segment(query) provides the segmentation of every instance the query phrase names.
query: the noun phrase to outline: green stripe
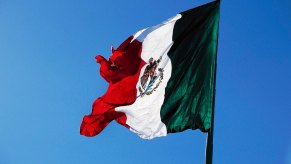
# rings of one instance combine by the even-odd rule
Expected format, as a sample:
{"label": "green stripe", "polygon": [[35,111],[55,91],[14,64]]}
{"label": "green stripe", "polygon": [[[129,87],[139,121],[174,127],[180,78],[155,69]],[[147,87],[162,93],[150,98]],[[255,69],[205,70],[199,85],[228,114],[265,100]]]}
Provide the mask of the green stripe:
{"label": "green stripe", "polygon": [[204,132],[208,131],[211,127],[212,105],[213,107],[214,90],[215,63],[217,51],[219,11],[219,2],[215,1],[199,7],[181,13],[182,18],[177,21],[174,27],[173,36],[174,43],[168,54],[172,63],[172,72],[170,80],[168,82],[165,93],[165,99],[160,113],[161,115],[162,122],[166,125],[168,133],[173,133],[183,131],[187,129],[199,129]]}

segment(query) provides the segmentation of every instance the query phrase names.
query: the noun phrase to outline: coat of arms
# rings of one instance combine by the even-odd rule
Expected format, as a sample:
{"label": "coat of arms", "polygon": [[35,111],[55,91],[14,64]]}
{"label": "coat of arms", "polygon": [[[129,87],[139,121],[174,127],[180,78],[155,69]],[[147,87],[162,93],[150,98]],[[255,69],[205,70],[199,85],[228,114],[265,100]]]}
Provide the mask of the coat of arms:
{"label": "coat of arms", "polygon": [[157,60],[155,60],[152,58],[149,59],[149,62],[145,69],[143,74],[140,79],[140,85],[138,88],[140,95],[137,97],[143,97],[144,95],[148,95],[152,94],[152,92],[156,90],[162,81],[163,77],[163,68],[158,68],[158,66],[161,61],[162,56]]}

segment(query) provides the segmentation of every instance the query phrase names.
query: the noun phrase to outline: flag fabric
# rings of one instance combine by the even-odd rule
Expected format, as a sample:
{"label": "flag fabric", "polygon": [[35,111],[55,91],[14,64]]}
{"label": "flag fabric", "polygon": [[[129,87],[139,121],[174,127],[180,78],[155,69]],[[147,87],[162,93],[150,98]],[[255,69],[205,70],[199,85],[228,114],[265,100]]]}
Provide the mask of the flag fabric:
{"label": "flag fabric", "polygon": [[143,29],[134,34],[124,41],[116,50],[112,47],[112,54],[108,60],[100,55],[96,56],[96,60],[100,65],[100,74],[109,84],[107,91],[104,95],[96,99],[92,106],[92,110],[91,114],[84,116],[80,129],[81,134],[87,136],[94,136],[98,134],[113,120],[126,127],[143,138],[150,139],[190,129],[199,129],[204,132],[208,132],[211,127],[212,115],[212,111],[214,100],[216,56],[217,52],[219,13],[219,1],[215,1],[204,5],[181,13],[155,26]]}

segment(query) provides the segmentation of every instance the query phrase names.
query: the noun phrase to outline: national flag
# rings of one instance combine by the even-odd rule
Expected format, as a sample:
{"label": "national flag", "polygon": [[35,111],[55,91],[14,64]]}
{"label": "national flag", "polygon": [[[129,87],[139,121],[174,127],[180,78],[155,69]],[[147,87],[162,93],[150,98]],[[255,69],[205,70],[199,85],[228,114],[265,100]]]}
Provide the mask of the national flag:
{"label": "national flag", "polygon": [[165,136],[169,133],[174,133],[183,131],[189,129],[199,129],[204,132],[208,132],[211,127],[212,117],[213,113],[216,66],[216,60],[218,36],[219,10],[219,1],[215,1],[205,5],[183,12],[155,26],[143,29],[126,39],[116,50],[112,47],[112,54],[108,60],[100,55],[96,56],[96,60],[100,65],[100,74],[109,84],[108,89],[104,95],[96,99],[92,106],[92,110],[91,114],[85,116],[81,125],[80,134],[87,136],[94,136],[98,134],[113,120],[128,128],[141,137],[147,139],[151,139],[156,137]]}

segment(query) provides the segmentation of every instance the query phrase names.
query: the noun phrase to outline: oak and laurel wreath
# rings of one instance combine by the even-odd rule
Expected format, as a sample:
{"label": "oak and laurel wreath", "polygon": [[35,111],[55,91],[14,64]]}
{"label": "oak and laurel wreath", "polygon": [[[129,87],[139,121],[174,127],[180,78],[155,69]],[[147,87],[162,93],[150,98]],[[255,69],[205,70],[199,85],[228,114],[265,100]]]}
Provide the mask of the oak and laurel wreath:
{"label": "oak and laurel wreath", "polygon": [[159,86],[162,81],[164,76],[163,75],[164,70],[161,68],[158,69],[158,70],[160,73],[159,77],[159,81],[154,88],[150,91],[145,93],[147,95],[149,95],[153,93],[153,91],[157,91],[156,90]]}

